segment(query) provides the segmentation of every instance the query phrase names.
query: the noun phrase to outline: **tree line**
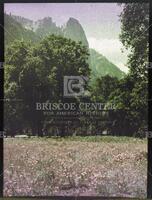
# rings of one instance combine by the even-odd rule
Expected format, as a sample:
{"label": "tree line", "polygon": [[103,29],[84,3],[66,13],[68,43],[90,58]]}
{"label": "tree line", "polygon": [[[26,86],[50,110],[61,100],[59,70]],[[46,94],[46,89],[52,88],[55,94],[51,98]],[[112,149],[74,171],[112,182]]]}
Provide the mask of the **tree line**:
{"label": "tree line", "polygon": [[121,23],[121,33],[120,38],[124,46],[130,50],[128,61],[129,73],[119,80],[108,75],[97,79],[93,84],[88,84],[87,89],[91,95],[82,101],[85,102],[101,102],[107,105],[111,103],[115,104],[116,109],[104,112],[99,120],[94,120],[93,117],[86,118],[82,116],[75,122],[64,123],[64,125],[58,121],[64,121],[64,117],[60,120],[52,118],[53,122],[49,125],[46,123],[51,119],[42,112],[38,112],[35,108],[36,102],[64,102],[73,102],[77,103],[83,100],[80,98],[67,99],[63,98],[63,76],[83,76],[90,77],[91,73],[89,66],[89,50],[80,42],[76,42],[61,36],[50,35],[40,41],[40,43],[32,44],[22,40],[13,43],[6,48],[5,81],[5,100],[9,99],[5,103],[4,116],[5,128],[7,135],[25,134],[42,136],[47,135],[54,135],[65,136],[74,134],[79,135],[93,135],[102,134],[106,130],[106,134],[122,136],[133,136],[141,130],[147,127],[147,97],[148,93],[147,89],[148,77],[147,69],[148,57],[148,38],[149,12],[149,4],[145,3],[128,3],[123,6],[123,10],[120,17]]}

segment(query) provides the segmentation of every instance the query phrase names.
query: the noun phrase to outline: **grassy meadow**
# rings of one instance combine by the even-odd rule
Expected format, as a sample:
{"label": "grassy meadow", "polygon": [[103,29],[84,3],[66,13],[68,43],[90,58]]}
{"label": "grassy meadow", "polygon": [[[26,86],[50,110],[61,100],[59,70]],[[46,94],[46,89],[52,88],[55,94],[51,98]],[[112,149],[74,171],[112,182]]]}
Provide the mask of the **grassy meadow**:
{"label": "grassy meadow", "polygon": [[6,138],[4,146],[4,196],[49,196],[53,195],[74,196],[110,196],[135,197],[146,198],[147,166],[147,142],[145,138],[144,140],[127,137],[95,136],[93,137],[78,137],[56,138],[58,137],[50,138],[38,138],[34,137],[28,138]]}

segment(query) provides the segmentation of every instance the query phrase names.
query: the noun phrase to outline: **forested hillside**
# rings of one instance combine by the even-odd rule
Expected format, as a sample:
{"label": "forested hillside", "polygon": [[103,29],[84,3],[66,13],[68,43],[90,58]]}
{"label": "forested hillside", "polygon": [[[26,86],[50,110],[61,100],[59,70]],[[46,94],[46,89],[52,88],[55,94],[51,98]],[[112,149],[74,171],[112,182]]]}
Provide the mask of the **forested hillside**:
{"label": "forested hillside", "polygon": [[100,77],[103,76],[110,75],[108,76],[116,77],[120,79],[121,78],[126,74],[124,73],[115,65],[111,62],[105,57],[93,49],[89,49],[91,50],[88,52],[90,52],[91,64],[92,73],[93,73],[95,79]]}
{"label": "forested hillside", "polygon": [[34,43],[39,41],[39,37],[31,30],[27,29],[18,22],[13,18],[9,15],[5,14],[5,43],[6,47],[10,44],[16,40],[21,40],[25,41],[34,42]]}
{"label": "forested hillside", "polygon": [[[70,18],[66,25],[58,30],[62,34],[56,34],[58,28],[51,18],[45,18],[39,22],[39,25],[34,32],[25,28],[10,16],[5,15],[5,36],[6,52],[5,73],[5,95],[6,99],[16,99],[6,103],[5,116],[5,125],[10,135],[26,132],[26,130],[34,135],[42,136],[46,134],[65,136],[74,134],[81,135],[93,135],[106,133],[111,135],[130,136],[139,135],[139,131],[145,135],[144,131],[147,127],[147,84],[148,40],[148,32],[142,33],[147,29],[149,22],[149,5],[144,3],[142,4],[125,4],[120,17],[121,25],[121,31],[120,38],[122,43],[126,49],[132,49],[128,58],[128,63],[129,73],[126,75],[122,72],[116,66],[103,56],[94,50],[89,50],[87,39],[83,28],[77,20]],[[102,112],[98,119],[103,123],[99,123],[91,114],[88,118],[78,117],[79,124],[65,125],[58,125],[62,120],[51,118],[55,121],[53,126],[47,127],[47,120],[50,118],[42,112],[38,112],[35,107],[36,102],[53,103],[69,103],[73,102],[77,103],[81,101],[86,102],[91,104],[99,102],[104,104],[103,110],[109,105],[114,104],[114,107],[107,113]],[[63,81],[65,76],[72,76],[87,77],[95,82],[91,85],[88,80],[85,88],[87,93],[89,94],[87,98],[81,99],[74,95],[73,100],[64,98],[63,91]],[[133,16],[130,20],[130,11],[132,11]],[[36,34],[41,28],[40,35]],[[143,16],[139,18],[139,13]],[[14,103],[17,99],[18,103]],[[45,128],[47,131],[43,131]]]}
{"label": "forested hillside", "polygon": [[[51,17],[44,18],[44,19],[33,22],[30,20],[17,16],[15,16],[5,15],[5,21],[6,33],[5,31],[6,39],[6,46],[11,43],[16,39],[17,40],[21,40],[34,42],[38,42],[42,39],[51,34],[58,35],[68,38],[69,38],[77,42],[82,42],[82,44],[86,46],[89,50],[89,44],[84,30],[79,21],[73,18],[70,18],[64,27],[59,27],[53,22]],[[106,58],[99,53],[92,49],[90,49],[90,56],[88,60],[92,71],[92,77],[94,81],[97,77],[101,77],[107,75],[108,75],[116,77],[120,79],[124,76],[124,74],[117,66],[112,63]],[[12,31],[13,35],[11,33]]]}

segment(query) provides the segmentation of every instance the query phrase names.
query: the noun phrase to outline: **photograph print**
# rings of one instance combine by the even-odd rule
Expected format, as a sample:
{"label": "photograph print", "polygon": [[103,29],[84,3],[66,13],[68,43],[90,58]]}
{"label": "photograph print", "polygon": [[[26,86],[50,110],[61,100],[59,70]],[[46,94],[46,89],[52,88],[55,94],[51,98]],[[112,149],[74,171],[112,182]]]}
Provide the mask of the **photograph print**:
{"label": "photograph print", "polygon": [[148,64],[149,44],[148,40],[149,14],[149,3],[143,3],[24,3],[5,3],[4,7],[5,31],[5,65],[4,92],[5,96],[4,109],[4,126],[5,130],[4,145],[4,197],[47,196],[89,196],[145,198],[147,194],[147,121],[148,107],[147,103],[148,93]]}

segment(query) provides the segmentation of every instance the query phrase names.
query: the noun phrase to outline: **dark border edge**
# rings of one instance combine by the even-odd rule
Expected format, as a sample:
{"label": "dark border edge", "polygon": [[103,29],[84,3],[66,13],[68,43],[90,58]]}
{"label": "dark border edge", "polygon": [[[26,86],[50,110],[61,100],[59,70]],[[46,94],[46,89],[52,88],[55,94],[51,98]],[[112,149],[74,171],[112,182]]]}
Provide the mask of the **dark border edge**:
{"label": "dark border edge", "polygon": [[[147,197],[148,199],[152,198],[152,138],[148,138],[148,161],[147,178]],[[148,101],[148,131],[151,132],[152,130],[152,69],[149,66],[148,72]],[[151,27],[152,21],[152,3],[150,0],[150,8],[149,12],[150,14],[149,31],[149,63],[148,67],[152,62],[152,30],[152,25]]]}
{"label": "dark border edge", "polygon": [[4,59],[4,4],[2,3],[0,3],[0,197],[3,197],[3,130],[3,114],[4,108],[3,104],[4,94],[4,71],[3,67]]}

